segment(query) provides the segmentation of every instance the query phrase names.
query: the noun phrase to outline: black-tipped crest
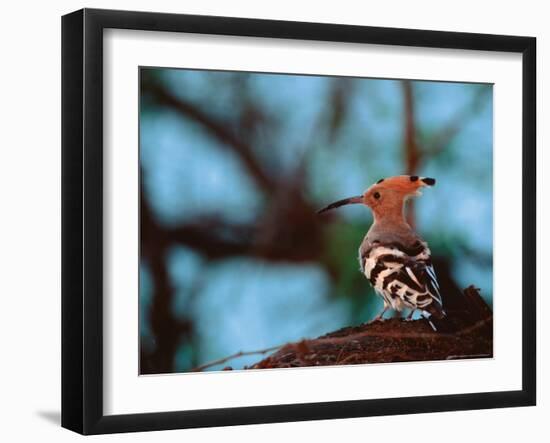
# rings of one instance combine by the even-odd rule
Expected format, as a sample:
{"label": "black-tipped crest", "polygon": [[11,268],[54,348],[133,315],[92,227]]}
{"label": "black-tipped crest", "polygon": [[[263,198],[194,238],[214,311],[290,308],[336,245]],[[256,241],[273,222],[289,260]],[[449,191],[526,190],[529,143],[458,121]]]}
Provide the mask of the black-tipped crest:
{"label": "black-tipped crest", "polygon": [[344,199],[334,202],[323,208],[317,211],[317,214],[320,214],[329,210],[333,209],[349,204],[354,204],[363,203],[363,197],[361,194],[360,196],[356,196]]}
{"label": "black-tipped crest", "polygon": [[435,185],[436,181],[434,178],[424,177],[421,180],[427,185],[431,186]]}

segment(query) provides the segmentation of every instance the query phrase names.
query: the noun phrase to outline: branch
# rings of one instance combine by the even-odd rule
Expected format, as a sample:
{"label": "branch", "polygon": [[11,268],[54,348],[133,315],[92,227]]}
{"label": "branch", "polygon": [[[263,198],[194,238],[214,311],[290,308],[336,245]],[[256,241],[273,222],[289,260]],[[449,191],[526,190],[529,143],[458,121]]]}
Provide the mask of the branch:
{"label": "branch", "polygon": [[163,105],[196,122],[208,130],[211,135],[222,143],[225,147],[230,148],[235,152],[249,171],[251,175],[262,189],[269,191],[276,186],[274,181],[263,169],[255,155],[251,146],[228,129],[228,125],[203,111],[193,104],[179,97],[174,96],[165,87],[153,82],[143,81],[142,86],[143,91],[147,91],[158,104]]}
{"label": "branch", "polygon": [[[191,222],[172,228],[164,228],[161,235],[166,243],[173,243],[182,244],[196,250],[204,256],[210,259],[221,259],[232,256],[239,256],[248,255],[252,249],[253,245],[253,236],[254,228],[250,227],[240,227],[231,225],[221,221],[215,225],[215,229],[208,229],[208,225],[203,225],[199,222]],[[228,235],[223,236],[218,233],[224,232]],[[154,239],[158,241],[158,236]]]}
{"label": "branch", "polygon": [[154,290],[151,308],[148,313],[152,334],[156,343],[154,351],[148,351],[141,340],[142,346],[140,350],[140,370],[142,374],[149,373],[165,373],[173,371],[174,357],[181,339],[192,335],[194,327],[193,321],[189,318],[173,316],[172,307],[174,293],[166,267],[166,244],[162,242],[156,242],[151,237],[148,242],[145,234],[159,228],[152,216],[150,208],[140,188],[141,241],[142,247],[140,260],[144,260],[150,267]]}
{"label": "branch", "polygon": [[248,355],[263,354],[276,350],[280,348],[285,345],[280,345],[264,349],[253,351],[240,351],[232,355],[215,360],[196,367],[190,370],[190,372],[200,372],[207,368],[221,364],[233,359]]}

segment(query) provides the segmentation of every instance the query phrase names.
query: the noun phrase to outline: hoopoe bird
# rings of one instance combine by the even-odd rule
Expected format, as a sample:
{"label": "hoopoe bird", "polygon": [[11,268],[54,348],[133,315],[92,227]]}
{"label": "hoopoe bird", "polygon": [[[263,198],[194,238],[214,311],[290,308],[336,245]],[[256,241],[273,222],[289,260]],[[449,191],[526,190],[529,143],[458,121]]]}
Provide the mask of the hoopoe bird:
{"label": "hoopoe bird", "polygon": [[435,178],[401,175],[380,180],[366,190],[363,194],[334,202],[318,211],[320,213],[349,204],[362,204],[368,206],[373,213],[374,221],[364,238],[359,249],[360,268],[384,303],[383,309],[374,320],[383,320],[384,313],[390,308],[401,313],[405,308],[411,309],[407,319],[411,320],[416,310],[427,320],[433,329],[437,330],[432,319],[442,319],[446,315],[443,309],[439,286],[431,260],[431,253],[426,242],[420,238],[406,221],[404,214],[405,204],[409,198],[421,195],[420,188],[435,185]]}

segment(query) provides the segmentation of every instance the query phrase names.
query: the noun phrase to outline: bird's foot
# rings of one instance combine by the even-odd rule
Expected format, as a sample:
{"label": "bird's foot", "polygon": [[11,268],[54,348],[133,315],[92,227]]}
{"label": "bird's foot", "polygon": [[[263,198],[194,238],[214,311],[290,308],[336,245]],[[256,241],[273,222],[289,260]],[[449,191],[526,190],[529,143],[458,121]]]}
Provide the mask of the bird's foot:
{"label": "bird's foot", "polygon": [[415,310],[411,310],[411,312],[404,318],[402,318],[402,321],[407,322],[413,321],[413,317],[415,312]]}
{"label": "bird's foot", "polygon": [[385,312],[387,311],[389,307],[384,307],[384,308],[373,320],[373,322],[378,322],[376,321],[384,322],[386,319],[384,317]]}

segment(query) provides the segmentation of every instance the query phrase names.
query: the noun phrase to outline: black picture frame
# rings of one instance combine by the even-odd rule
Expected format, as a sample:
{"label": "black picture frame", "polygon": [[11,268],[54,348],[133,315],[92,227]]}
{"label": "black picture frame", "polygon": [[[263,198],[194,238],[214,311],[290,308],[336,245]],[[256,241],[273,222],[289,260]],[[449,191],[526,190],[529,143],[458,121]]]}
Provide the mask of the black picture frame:
{"label": "black picture frame", "polygon": [[[62,20],[62,426],[83,434],[93,434],[324,419],[524,406],[536,404],[536,139],[536,38],[526,37],[402,29],[173,14],[84,9],[64,16]],[[103,163],[103,30],[108,28],[324,41],[509,52],[522,54],[523,73],[522,146],[523,235],[522,296],[522,390],[512,391],[331,402],[119,415],[103,415],[103,398]]]}

